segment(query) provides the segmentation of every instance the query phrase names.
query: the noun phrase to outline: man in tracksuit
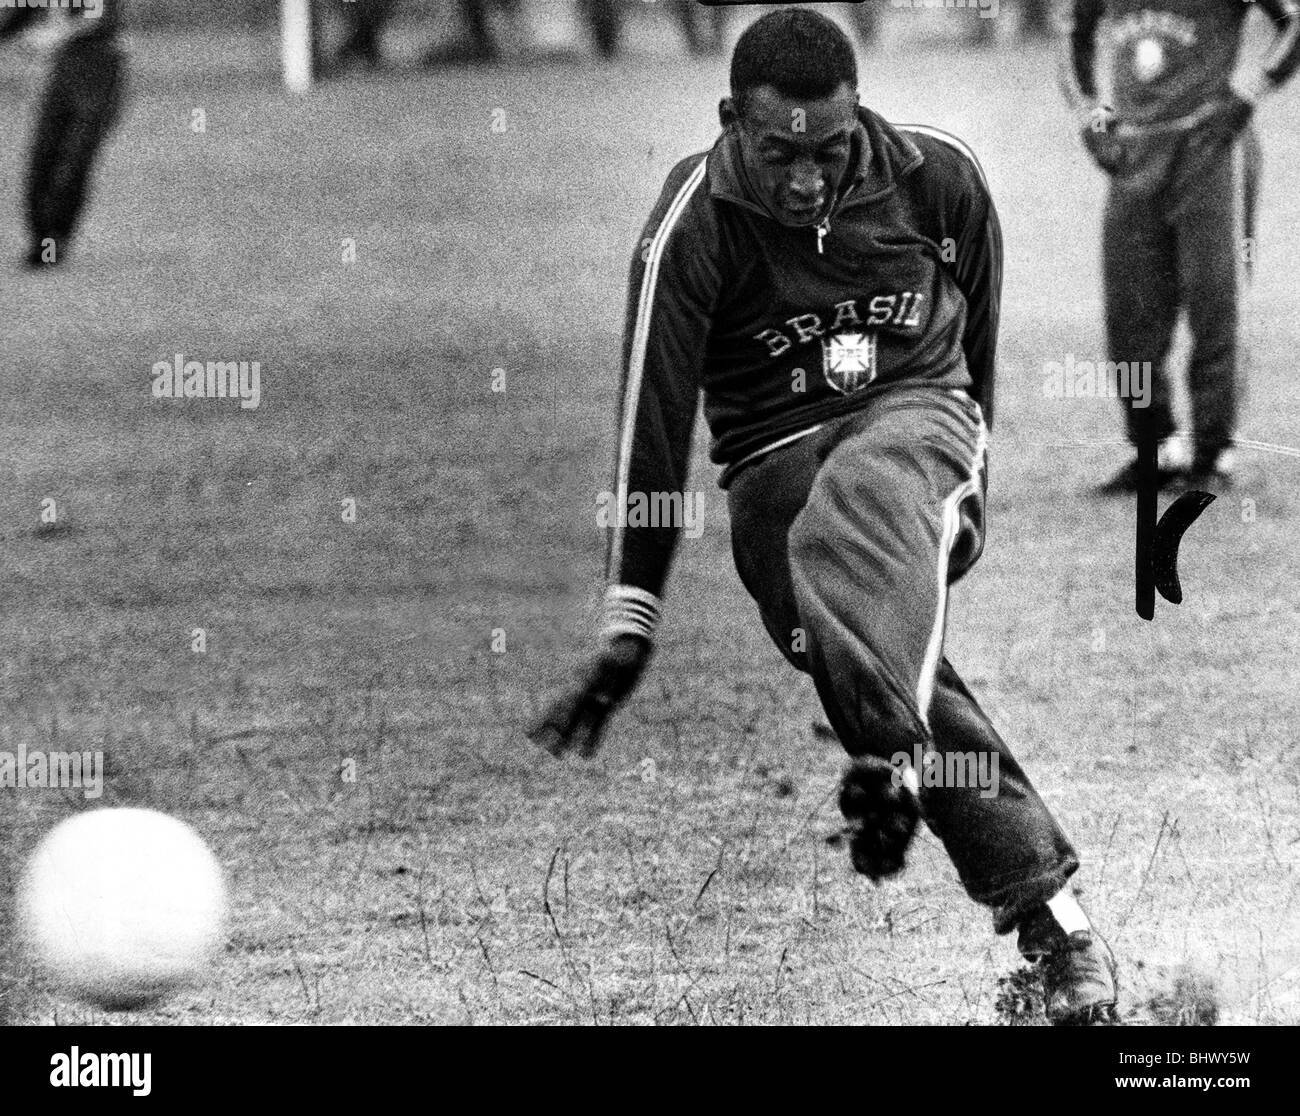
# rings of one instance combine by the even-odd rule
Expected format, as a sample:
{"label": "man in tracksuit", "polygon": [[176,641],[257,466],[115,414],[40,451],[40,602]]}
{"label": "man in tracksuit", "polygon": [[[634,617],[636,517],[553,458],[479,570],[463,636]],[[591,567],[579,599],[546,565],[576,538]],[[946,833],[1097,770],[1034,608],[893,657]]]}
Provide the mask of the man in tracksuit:
{"label": "man in tracksuit", "polygon": [[[1254,213],[1259,163],[1258,143],[1249,125],[1257,99],[1286,80],[1300,63],[1300,7],[1291,0],[1074,0],[1071,46],[1072,74],[1088,116],[1082,135],[1090,151],[1111,180],[1103,227],[1103,263],[1109,360],[1150,369],[1150,391],[1124,400],[1129,440],[1154,439],[1163,482],[1185,475],[1192,487],[1225,487],[1232,479],[1231,449],[1239,407],[1238,363],[1241,277],[1256,256]],[[1191,453],[1174,417],[1166,360],[1179,314],[1185,309],[1192,339],[1188,376],[1191,417]],[[1250,7],[1261,7],[1275,25],[1275,39],[1262,67],[1234,77],[1242,30]],[[1096,39],[1104,17],[1111,44],[1111,105],[1102,105],[1095,72]],[[1132,462],[1104,487],[1116,492],[1136,487],[1136,462]]]}
{"label": "man in tracksuit", "polygon": [[[577,686],[549,708],[529,734],[551,752],[594,752],[609,714],[631,691],[650,657],[663,588],[681,524],[647,521],[643,511],[658,493],[683,493],[699,392],[729,494],[735,562],[773,640],[793,665],[811,675],[830,722],[852,758],[840,795],[855,868],[877,880],[900,870],[918,817],[940,837],[972,899],[989,907],[998,933],[1018,931],[1020,950],[1043,965],[1048,1016],[1055,1022],[1083,1022],[1111,1013],[1116,1000],[1113,960],[1066,885],[1079,864],[1074,850],[942,651],[949,585],[973,565],[983,545],[987,424],[991,419],[1001,276],[1000,227],[979,165],[961,142],[929,128],[898,128],[859,106],[853,50],[836,24],[797,7],[772,12],[749,27],[736,46],[718,144],[673,168],[632,263],[615,493],[626,509],[611,532],[602,644]],[[962,764],[1000,772],[995,790],[948,776]]]}
{"label": "man in tracksuit", "polygon": [[[52,58],[30,150],[25,194],[30,241],[24,264],[33,270],[61,264],[79,221],[97,153],[120,115],[126,66],[118,42],[121,0],[85,0],[75,7],[49,8],[48,17],[59,21],[63,39]],[[0,41],[16,36],[47,10],[37,7],[10,8],[0,20]]]}

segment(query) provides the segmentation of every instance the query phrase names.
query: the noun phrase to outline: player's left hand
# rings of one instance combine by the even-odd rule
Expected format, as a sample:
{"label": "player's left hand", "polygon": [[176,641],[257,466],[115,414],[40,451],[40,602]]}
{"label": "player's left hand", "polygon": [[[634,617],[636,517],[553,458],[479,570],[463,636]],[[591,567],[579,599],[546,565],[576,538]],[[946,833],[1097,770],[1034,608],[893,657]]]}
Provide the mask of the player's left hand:
{"label": "player's left hand", "polygon": [[587,664],[579,681],[550,705],[544,713],[527,731],[528,737],[556,757],[575,750],[585,758],[592,757],[599,747],[609,715],[632,693],[652,654],[652,643],[638,636],[624,635],[615,638]]}

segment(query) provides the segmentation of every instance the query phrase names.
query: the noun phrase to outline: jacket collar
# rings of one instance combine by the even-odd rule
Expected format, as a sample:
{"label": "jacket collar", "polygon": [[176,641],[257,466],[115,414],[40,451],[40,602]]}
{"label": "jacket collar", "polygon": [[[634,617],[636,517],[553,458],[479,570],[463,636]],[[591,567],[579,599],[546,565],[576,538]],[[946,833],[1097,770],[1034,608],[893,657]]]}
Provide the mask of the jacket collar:
{"label": "jacket collar", "polygon": [[[900,180],[923,163],[923,155],[912,140],[871,110],[859,106],[858,124],[853,133],[854,155],[853,167],[828,216],[834,216],[856,206],[873,202],[894,192]],[[749,185],[739,148],[739,139],[734,129],[726,129],[707,156],[711,197],[739,205],[768,217],[772,216]]]}

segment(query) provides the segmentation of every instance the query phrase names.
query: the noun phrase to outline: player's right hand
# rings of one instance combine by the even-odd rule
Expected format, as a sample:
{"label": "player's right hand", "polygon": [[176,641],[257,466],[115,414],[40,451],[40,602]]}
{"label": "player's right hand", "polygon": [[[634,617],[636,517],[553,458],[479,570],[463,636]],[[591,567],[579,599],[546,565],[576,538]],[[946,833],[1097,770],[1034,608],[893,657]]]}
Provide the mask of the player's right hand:
{"label": "player's right hand", "polygon": [[1096,164],[1108,175],[1115,175],[1123,166],[1125,153],[1122,141],[1118,135],[1118,122],[1113,112],[1104,106],[1097,106],[1089,115],[1081,133],[1084,144]]}
{"label": "player's right hand", "polygon": [[640,636],[622,635],[616,637],[585,666],[578,682],[552,703],[542,715],[527,731],[528,738],[557,757],[574,750],[585,758],[593,756],[600,745],[608,717],[631,694],[651,657],[654,645]]}

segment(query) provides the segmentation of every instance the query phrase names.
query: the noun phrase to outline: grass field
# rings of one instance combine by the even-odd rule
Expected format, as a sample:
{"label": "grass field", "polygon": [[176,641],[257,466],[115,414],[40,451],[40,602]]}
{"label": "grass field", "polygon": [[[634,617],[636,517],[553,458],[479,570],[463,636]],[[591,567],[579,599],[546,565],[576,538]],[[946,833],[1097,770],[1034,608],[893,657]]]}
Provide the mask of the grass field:
{"label": "grass field", "polygon": [[[723,67],[645,52],[615,67],[556,65],[346,80],[294,101],[238,54],[247,81],[222,80],[220,50],[153,38],[140,44],[134,102],[103,163],[83,240],[66,270],[28,277],[12,199],[1,232],[4,406],[0,411],[0,747],[103,749],[111,773],[101,804],[151,805],[191,821],[213,846],[232,882],[231,938],[212,982],[143,1014],[108,1017],[58,998],[12,949],[2,964],[0,1015],[17,1022],[997,1023],[1019,1020],[996,1000],[1015,953],[963,894],[938,842],[922,834],[903,878],[874,890],[832,846],[839,746],[815,733],[816,696],[770,645],[730,564],[725,502],[699,444],[706,529],[681,549],[657,661],[596,761],[557,763],[523,741],[520,726],[570,673],[590,636],[602,560],[594,494],[607,486],[626,259],[668,167],[712,142]],[[968,52],[932,41],[863,58],[863,99],[895,120],[929,122],[958,133],[979,151],[1003,214],[1008,256],[987,552],[954,599],[948,649],[1083,853],[1078,885],[1120,957],[1130,1019],[1184,962],[1219,981],[1226,1020],[1300,1022],[1300,802],[1295,565],[1300,461],[1247,452],[1240,486],[1210,507],[1182,547],[1185,602],[1144,625],[1132,612],[1132,506],[1086,494],[1123,456],[1114,401],[1044,398],[1044,362],[1102,357],[1097,239],[1103,185],[1075,143],[1047,49]],[[1300,318],[1291,271],[1300,231],[1287,207],[1300,159],[1291,92],[1260,117],[1267,162],[1258,282],[1251,296],[1247,437],[1300,446],[1300,407],[1293,387]],[[151,398],[151,366],[174,357],[261,362],[261,406]],[[0,790],[0,879],[10,881],[41,832],[85,803],[78,792]],[[29,81],[19,111],[0,118],[0,183],[16,199],[32,101]]]}

